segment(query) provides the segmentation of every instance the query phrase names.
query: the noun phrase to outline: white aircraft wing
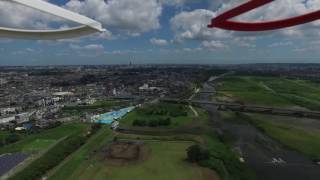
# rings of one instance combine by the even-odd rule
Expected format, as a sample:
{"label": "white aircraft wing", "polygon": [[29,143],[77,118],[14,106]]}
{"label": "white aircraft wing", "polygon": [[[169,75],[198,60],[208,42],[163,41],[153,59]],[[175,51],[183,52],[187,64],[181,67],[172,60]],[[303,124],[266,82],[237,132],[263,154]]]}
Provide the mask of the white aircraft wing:
{"label": "white aircraft wing", "polygon": [[86,35],[97,32],[102,32],[106,30],[102,28],[101,23],[84,16],[67,10],[60,7],[41,0],[8,0],[10,1],[24,5],[41,11],[46,13],[60,17],[64,19],[72,21],[80,24],[80,26],[66,29],[50,30],[31,30],[19,29],[0,27],[0,37],[16,38],[29,39],[63,39],[77,37]]}

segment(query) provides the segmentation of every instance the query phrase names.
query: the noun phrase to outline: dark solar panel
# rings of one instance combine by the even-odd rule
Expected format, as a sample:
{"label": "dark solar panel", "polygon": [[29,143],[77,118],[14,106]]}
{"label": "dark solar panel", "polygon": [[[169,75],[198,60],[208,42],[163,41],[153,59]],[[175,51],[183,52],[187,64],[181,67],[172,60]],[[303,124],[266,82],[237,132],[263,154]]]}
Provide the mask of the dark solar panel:
{"label": "dark solar panel", "polygon": [[11,169],[15,167],[20,163],[24,161],[29,155],[30,154],[24,153],[16,153],[12,154],[7,154],[0,156],[0,176],[4,175],[6,173],[11,170]]}

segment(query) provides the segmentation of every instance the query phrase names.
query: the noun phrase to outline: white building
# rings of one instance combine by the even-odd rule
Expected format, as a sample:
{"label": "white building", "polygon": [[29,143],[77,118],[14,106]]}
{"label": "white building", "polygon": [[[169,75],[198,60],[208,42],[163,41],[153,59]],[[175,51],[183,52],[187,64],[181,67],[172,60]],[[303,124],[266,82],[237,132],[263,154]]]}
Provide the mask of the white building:
{"label": "white building", "polygon": [[9,117],[0,119],[0,124],[5,124],[15,120],[15,116],[11,117]]}

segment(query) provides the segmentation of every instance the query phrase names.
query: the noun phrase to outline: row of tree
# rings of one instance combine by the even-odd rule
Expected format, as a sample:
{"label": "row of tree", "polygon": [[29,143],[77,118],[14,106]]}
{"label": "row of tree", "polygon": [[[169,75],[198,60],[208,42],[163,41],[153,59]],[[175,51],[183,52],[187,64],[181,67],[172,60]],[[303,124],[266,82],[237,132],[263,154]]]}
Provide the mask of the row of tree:
{"label": "row of tree", "polygon": [[3,137],[0,141],[0,147],[14,143],[20,140],[21,138],[19,134],[15,133],[11,133],[7,136]]}
{"label": "row of tree", "polygon": [[133,126],[143,126],[141,127],[147,126],[151,127],[166,126],[170,126],[171,124],[171,118],[167,117],[169,118],[161,118],[147,119],[149,120],[145,119],[137,119],[133,121]]}
{"label": "row of tree", "polygon": [[138,109],[137,112],[138,114],[143,115],[158,115],[176,117],[183,116],[187,116],[187,108],[183,105],[174,104],[166,103],[161,103],[153,105],[152,105]]}
{"label": "row of tree", "polygon": [[48,171],[56,166],[61,162],[68,156],[71,154],[84,144],[89,137],[94,134],[100,130],[102,126],[99,124],[93,124],[90,128],[91,133],[85,136],[81,135],[72,135],[66,138],[60,142],[58,143],[43,155],[39,158],[34,161],[24,169],[13,176],[8,179],[10,180],[30,180],[41,179],[43,175],[45,175]]}

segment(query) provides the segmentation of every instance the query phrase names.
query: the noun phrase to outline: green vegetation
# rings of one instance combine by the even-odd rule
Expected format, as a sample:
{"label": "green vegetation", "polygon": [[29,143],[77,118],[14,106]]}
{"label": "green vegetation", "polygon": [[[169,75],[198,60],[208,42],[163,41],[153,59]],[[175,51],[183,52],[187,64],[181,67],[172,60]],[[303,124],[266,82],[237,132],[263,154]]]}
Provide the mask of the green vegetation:
{"label": "green vegetation", "polygon": [[[212,175],[214,172],[207,169],[208,168],[216,171],[222,179],[248,180],[255,179],[255,175],[243,164],[239,160],[238,156],[216,138],[212,131],[208,126],[208,114],[204,109],[196,108],[199,114],[197,120],[203,128],[202,133],[200,136],[181,134],[174,134],[171,136],[158,136],[120,135],[116,140],[136,140],[143,141],[151,150],[145,161],[119,166],[109,164],[101,159],[101,150],[114,139],[107,127],[96,134],[83,146],[57,167],[49,173],[49,179],[107,179],[105,178],[118,180],[127,179],[178,179],[217,179],[217,175]],[[155,113],[148,108],[148,110],[136,111],[130,113],[121,121],[130,125],[137,119],[141,117],[168,117],[168,111],[161,106],[162,110]],[[198,163],[201,167],[186,161],[188,157],[187,149],[196,143],[207,149],[205,158],[200,158]],[[181,108],[179,104],[175,108],[186,109],[188,116],[193,117],[193,113],[186,107]],[[170,117],[173,122],[186,117]],[[157,105],[151,105],[154,109]],[[166,114],[164,115],[153,115],[155,114]],[[208,178],[208,173],[212,176]]]}
{"label": "green vegetation", "polygon": [[169,126],[171,124],[171,120],[168,116],[167,118],[160,118],[148,120],[144,119],[135,119],[133,122],[133,126],[143,126],[141,127],[146,126],[152,127],[165,126]]}
{"label": "green vegetation", "polygon": [[50,173],[48,173],[53,175],[48,179],[58,180],[65,179],[71,179],[72,174],[78,170],[80,169],[81,171],[81,167],[86,165],[89,166],[87,161],[89,154],[98,149],[107,142],[112,139],[111,132],[109,128],[110,127],[105,126],[88,140],[87,143],[80,148],[67,159],[60,164],[57,168]]}
{"label": "green vegetation", "polygon": [[154,127],[163,126],[176,127],[186,125],[191,123],[193,119],[193,113],[187,106],[167,103],[161,103],[157,104],[151,105],[145,107],[139,108],[125,116],[121,121],[121,125],[132,126],[147,126]]}
{"label": "green vegetation", "polygon": [[159,103],[157,104],[151,105],[138,109],[137,112],[138,115],[156,115],[167,116],[176,117],[183,116],[187,116],[188,112],[187,107],[182,105],[173,104],[167,103]]}
{"label": "green vegetation", "polygon": [[21,135],[13,132],[5,131],[0,131],[0,147],[14,143],[20,140],[21,139]]}
{"label": "green vegetation", "polygon": [[67,106],[63,108],[61,113],[64,114],[66,114],[78,116],[83,114],[87,112],[93,112],[99,109],[103,109],[104,110],[118,106],[120,106],[124,105],[124,103],[120,101],[113,101],[109,100],[111,101],[98,101],[93,104],[89,105],[70,106]]}
{"label": "green vegetation", "polygon": [[195,145],[193,145],[188,148],[187,151],[188,160],[191,162],[196,162],[198,163],[205,160],[208,160],[210,156],[208,149],[204,148],[204,147],[197,144]]}
{"label": "green vegetation", "polygon": [[28,180],[40,179],[46,172],[57,165],[65,158],[83,144],[85,143],[85,138],[84,136],[72,135],[63,140],[57,144],[38,159],[34,161],[29,165],[21,171],[17,173],[13,176],[8,179],[13,180],[17,180],[21,179]]}
{"label": "green vegetation", "polygon": [[78,169],[74,172],[72,176],[68,178],[62,177],[65,179],[75,179],[79,180],[86,179],[98,180],[102,179],[123,180],[133,179],[150,180],[150,179],[155,180],[171,179],[180,180],[194,180],[209,179],[213,180],[217,179],[214,173],[209,171],[202,168],[189,163],[185,161],[186,157],[185,151],[188,147],[194,143],[190,142],[174,142],[152,141],[145,141],[146,145],[150,148],[152,153],[150,155],[145,161],[133,164],[123,165],[119,166],[115,165],[111,165],[106,162],[95,160],[98,158],[93,158],[87,162],[80,165]]}
{"label": "green vegetation", "polygon": [[0,154],[18,152],[32,152],[37,151],[44,150],[49,147],[52,143],[64,137],[69,136],[73,134],[77,134],[84,133],[85,131],[88,127],[88,125],[86,124],[72,123],[74,124],[68,124],[60,126],[56,128],[41,131],[40,133],[36,134],[27,135],[17,142],[12,144],[10,144],[0,148]]}
{"label": "green vegetation", "polygon": [[238,156],[233,152],[225,145],[219,141],[220,140],[215,137],[216,136],[211,134],[205,137],[207,145],[207,149],[209,152],[209,158],[207,159],[202,160],[198,163],[202,166],[210,168],[216,170],[220,176],[221,179],[224,180],[234,179],[235,180],[252,180],[257,179],[255,173],[249,168],[244,164],[240,162]]}
{"label": "green vegetation", "polygon": [[310,129],[289,124],[290,123],[272,121],[261,117],[262,116],[252,115],[248,116],[242,115],[242,119],[247,120],[261,130],[273,138],[277,140],[283,144],[304,154],[313,159],[320,160],[320,131],[313,131]]}
{"label": "green vegetation", "polygon": [[232,99],[238,102],[243,103],[247,103],[267,105],[284,106],[298,106],[303,107],[314,110],[320,110],[320,89],[319,85],[315,86],[315,83],[307,80],[293,80],[280,77],[270,77],[248,76],[232,76],[224,78],[220,83],[220,86],[218,87],[219,95],[218,100],[228,99]]}

